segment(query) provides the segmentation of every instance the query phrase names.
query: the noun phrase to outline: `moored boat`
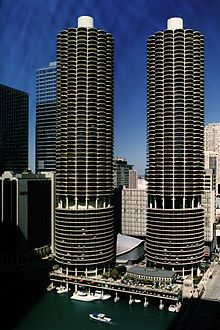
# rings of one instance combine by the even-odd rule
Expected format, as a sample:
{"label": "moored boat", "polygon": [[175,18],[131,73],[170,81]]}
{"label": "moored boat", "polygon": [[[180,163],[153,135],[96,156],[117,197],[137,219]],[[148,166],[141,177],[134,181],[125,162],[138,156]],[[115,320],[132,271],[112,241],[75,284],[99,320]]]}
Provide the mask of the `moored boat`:
{"label": "moored boat", "polygon": [[47,287],[47,291],[50,292],[55,289],[55,287],[53,283],[50,283]]}
{"label": "moored boat", "polygon": [[176,304],[176,312],[178,313],[180,311],[181,307],[181,302],[180,302]]}
{"label": "moored boat", "polygon": [[111,321],[111,318],[105,316],[105,314],[101,313],[91,313],[90,312],[89,317],[91,320],[95,320],[103,323],[109,323],[107,324],[111,323],[112,319]]}
{"label": "moored boat", "polygon": [[94,295],[92,295],[86,292],[76,291],[78,292],[74,292],[72,296],[69,298],[75,300],[84,301],[88,302],[98,300],[99,298]]}
{"label": "moored boat", "polygon": [[163,310],[164,309],[164,305],[162,301],[163,300],[160,300],[159,309],[159,310]]}
{"label": "moored boat", "polygon": [[67,293],[69,291],[67,287],[60,285],[62,286],[57,287],[56,289],[58,294],[65,293]]}
{"label": "moored boat", "polygon": [[103,294],[103,291],[99,290],[96,290],[94,294],[94,296],[101,300],[106,300],[111,298],[111,295],[109,294]]}
{"label": "moored boat", "polygon": [[170,306],[169,304],[168,311],[172,312],[176,312],[176,306],[171,304]]}

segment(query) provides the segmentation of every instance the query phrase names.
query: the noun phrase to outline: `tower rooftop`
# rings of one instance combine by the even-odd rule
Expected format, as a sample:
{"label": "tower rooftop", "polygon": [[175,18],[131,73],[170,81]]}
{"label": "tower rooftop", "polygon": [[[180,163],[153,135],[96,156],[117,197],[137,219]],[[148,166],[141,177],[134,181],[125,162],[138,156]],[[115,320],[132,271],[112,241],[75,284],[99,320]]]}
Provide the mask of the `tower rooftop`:
{"label": "tower rooftop", "polygon": [[167,20],[167,29],[171,30],[182,29],[183,29],[183,19],[179,17],[173,17]]}

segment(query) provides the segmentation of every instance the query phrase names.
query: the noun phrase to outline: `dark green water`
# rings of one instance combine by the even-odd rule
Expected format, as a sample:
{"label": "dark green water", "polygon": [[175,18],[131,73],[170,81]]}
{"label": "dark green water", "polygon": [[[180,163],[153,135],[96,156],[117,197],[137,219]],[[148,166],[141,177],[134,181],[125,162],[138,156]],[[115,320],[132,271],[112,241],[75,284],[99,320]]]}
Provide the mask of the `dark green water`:
{"label": "dark green water", "polygon": [[[88,330],[101,330],[105,328],[115,330],[167,330],[176,314],[167,311],[167,308],[160,312],[157,305],[150,304],[147,308],[144,308],[142,304],[134,304],[129,306],[128,301],[122,299],[116,303],[112,300],[104,301],[84,302],[72,300],[65,294],[58,295],[55,291],[49,293],[45,293],[41,298],[23,318],[19,322],[13,329],[16,330]],[[103,324],[90,320],[87,315],[91,312],[101,312],[112,318],[112,324]]]}

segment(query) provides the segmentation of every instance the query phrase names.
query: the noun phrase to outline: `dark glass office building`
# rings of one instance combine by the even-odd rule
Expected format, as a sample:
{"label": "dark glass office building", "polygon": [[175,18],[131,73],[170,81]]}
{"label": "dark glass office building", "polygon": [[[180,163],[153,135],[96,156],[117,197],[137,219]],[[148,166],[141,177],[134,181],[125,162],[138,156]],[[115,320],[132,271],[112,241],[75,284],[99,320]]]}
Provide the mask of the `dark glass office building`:
{"label": "dark glass office building", "polygon": [[21,174],[16,174],[6,171],[0,177],[0,264],[14,264],[27,262],[31,256],[35,257],[38,252],[42,257],[44,253],[49,253],[51,244],[53,244],[53,231],[51,226],[53,226],[54,204],[54,177],[52,173],[40,174],[36,175],[28,171]]}
{"label": "dark glass office building", "polygon": [[148,189],[147,230],[146,246],[148,263],[154,266],[173,269],[177,271],[188,270],[197,266],[204,256],[204,211],[201,205],[201,196],[203,192],[204,168],[204,39],[200,32],[189,29],[183,29],[183,23],[181,18],[170,18],[168,22],[167,30],[158,32],[150,37],[147,44],[147,60],[148,132],[148,167],[147,171]]}
{"label": "dark glass office building", "polygon": [[8,171],[12,171],[16,173],[20,173],[24,170],[28,169],[28,94],[22,91],[6,86],[0,84],[0,174],[7,170]]}
{"label": "dark glass office building", "polygon": [[57,37],[57,135],[56,174],[56,195],[57,203],[55,225],[55,253],[57,262],[69,273],[81,275],[96,275],[108,268],[114,263],[115,257],[114,210],[112,201],[113,191],[113,99],[114,77],[114,41],[111,34],[93,27],[93,17],[83,16],[78,19],[78,27],[62,31]]}
{"label": "dark glass office building", "polygon": [[130,188],[129,183],[129,174],[132,169],[133,171],[133,165],[129,165],[124,157],[116,157],[118,158],[114,160],[114,186],[118,188],[118,187],[123,186],[127,188]]}
{"label": "dark glass office building", "polygon": [[56,167],[56,62],[50,62],[48,67],[41,68],[37,69],[36,74],[36,172],[55,171]]}

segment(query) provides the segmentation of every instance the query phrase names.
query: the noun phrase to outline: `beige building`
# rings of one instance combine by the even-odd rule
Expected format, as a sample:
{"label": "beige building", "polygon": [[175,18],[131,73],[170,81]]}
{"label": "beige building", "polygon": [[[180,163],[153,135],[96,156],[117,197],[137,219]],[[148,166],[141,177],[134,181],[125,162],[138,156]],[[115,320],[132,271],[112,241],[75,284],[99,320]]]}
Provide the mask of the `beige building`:
{"label": "beige building", "polygon": [[219,188],[218,190],[218,185],[220,185],[220,123],[209,123],[205,128],[205,168],[213,169],[215,173],[216,177],[216,194],[220,193]]}
{"label": "beige building", "polygon": [[215,227],[216,213],[215,191],[215,190],[213,178],[214,178],[213,174],[213,170],[209,169],[208,168],[205,172],[204,185],[204,193],[202,197],[202,206],[204,207],[204,211],[205,239],[205,253],[207,256],[207,251],[209,251],[209,255],[215,244],[215,230],[214,225]]}
{"label": "beige building", "polygon": [[123,188],[122,191],[122,234],[127,235],[139,237],[146,237],[146,218],[147,200],[146,185],[146,181],[142,179],[138,179],[138,189],[129,189]]}

